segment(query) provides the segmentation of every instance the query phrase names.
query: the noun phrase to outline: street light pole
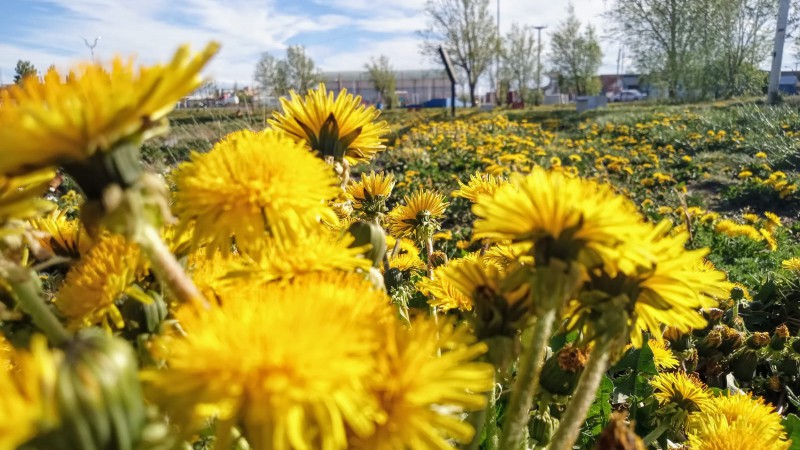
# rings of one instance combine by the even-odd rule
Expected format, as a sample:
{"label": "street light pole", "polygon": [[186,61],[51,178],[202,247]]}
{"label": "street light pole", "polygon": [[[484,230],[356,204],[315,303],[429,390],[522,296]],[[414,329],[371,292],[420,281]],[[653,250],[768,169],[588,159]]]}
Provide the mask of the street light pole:
{"label": "street light pole", "polygon": [[790,0],[781,0],[778,13],[776,32],[774,46],[773,56],[767,100],[769,105],[773,105],[778,103],[780,99],[780,79],[783,51],[785,37],[790,6]]}
{"label": "street light pole", "polygon": [[[545,26],[534,26],[533,28],[538,31],[537,46],[537,68],[536,75],[537,91],[540,91],[543,97],[543,91],[541,88],[541,55],[542,45],[541,34],[543,29],[548,28]],[[537,103],[540,97],[537,94]]]}
{"label": "street light pole", "polygon": [[85,44],[90,50],[92,62],[94,62],[94,50],[97,45],[98,45],[98,41],[102,38],[100,37],[96,37],[91,45],[88,40],[86,38],[82,38]]}

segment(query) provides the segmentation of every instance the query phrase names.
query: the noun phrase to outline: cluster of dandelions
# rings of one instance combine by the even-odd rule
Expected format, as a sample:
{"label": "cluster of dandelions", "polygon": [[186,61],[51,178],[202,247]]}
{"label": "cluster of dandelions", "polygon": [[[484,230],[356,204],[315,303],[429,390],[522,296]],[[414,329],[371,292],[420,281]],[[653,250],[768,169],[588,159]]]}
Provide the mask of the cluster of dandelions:
{"label": "cluster of dandelions", "polygon": [[[474,239],[482,243],[482,252],[451,261],[432,244],[446,214],[444,195],[420,188],[389,211],[393,176],[373,173],[351,181],[351,169],[383,150],[387,125],[357,97],[320,88],[285,99],[266,130],[233,132],[207,153],[194,153],[171,174],[171,186],[141,168],[138,144],[166,128],[165,116],[177,99],[200,85],[198,73],[217,48],[213,44],[197,56],[182,48],[169,65],[133,69],[132,62],[81,66],[65,81],[54,71],[0,93],[0,150],[3,154],[0,205],[3,238],[2,285],[50,341],[52,353],[35,360],[49,369],[26,378],[32,388],[11,375],[18,363],[6,364],[0,405],[13,419],[8,449],[25,442],[32,448],[119,448],[147,448],[188,439],[212,427],[217,449],[242,439],[255,449],[405,449],[448,448],[454,441],[476,449],[481,436],[505,449],[521,447],[539,386],[547,345],[556,329],[576,331],[579,345],[592,345],[587,359],[571,353],[564,360],[585,364],[549,445],[556,449],[571,448],[605,369],[628,340],[640,347],[645,333],[660,342],[662,322],[684,331],[706,325],[699,309],[711,307],[725,292],[724,273],[701,267],[706,250],[685,251],[686,233],[645,222],[628,199],[604,185],[537,167],[528,175],[504,179],[476,176],[455,194],[475,203]],[[60,212],[44,215],[52,207],[38,197],[56,165],[73,177],[86,197],[78,219]],[[395,298],[408,272],[426,273],[415,289],[430,298],[431,314],[413,314]],[[66,275],[47,304],[37,273],[30,268],[30,254],[46,265],[67,265]],[[496,423],[493,389],[497,381],[509,385],[511,397],[502,423]],[[168,437],[147,431],[164,417],[145,408],[144,395],[169,419]],[[439,314],[458,310],[463,322]],[[531,339],[523,346],[515,344],[523,335]],[[137,363],[146,364],[137,378]]]}
{"label": "cluster of dandelions", "polygon": [[[39,336],[31,353],[23,349],[27,335],[4,326],[10,340],[0,340],[0,410],[3,416],[0,449],[29,448],[159,448],[191,438],[214,423],[216,448],[227,448],[234,438],[246,440],[252,449],[291,448],[445,448],[450,440],[471,442],[475,430],[461,419],[462,412],[482,409],[493,384],[493,366],[479,360],[486,348],[465,325],[426,317],[402,321],[383,288],[377,268],[386,246],[382,230],[366,227],[366,235],[346,232],[354,220],[337,213],[336,200],[345,199],[349,169],[385,148],[381,136],[388,130],[373,108],[364,108],[359,98],[343,92],[335,97],[323,87],[284,102],[284,114],[276,114],[270,130],[233,132],[206,154],[195,153],[173,173],[171,190],[158,177],[143,171],[137,151],[142,141],[166,130],[166,116],[177,100],[200,85],[199,71],[216,50],[215,43],[196,56],[183,47],[169,65],[135,68],[132,61],[81,65],[65,79],[55,71],[3,91],[0,98],[2,265],[2,285],[50,342],[50,351]],[[78,212],[52,211],[55,206],[39,198],[59,165],[76,180],[86,199]],[[45,280],[52,290],[46,298],[39,274],[30,268],[35,260],[65,276]],[[145,392],[165,416],[144,407]],[[167,418],[172,427],[154,427]]]}

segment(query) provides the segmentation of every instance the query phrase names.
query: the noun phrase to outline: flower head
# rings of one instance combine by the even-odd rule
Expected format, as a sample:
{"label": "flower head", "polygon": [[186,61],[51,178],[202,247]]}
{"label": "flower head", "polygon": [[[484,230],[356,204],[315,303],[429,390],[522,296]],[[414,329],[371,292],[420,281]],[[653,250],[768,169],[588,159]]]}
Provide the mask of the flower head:
{"label": "flower head", "polygon": [[368,174],[362,174],[360,181],[347,185],[347,193],[354,199],[354,207],[370,217],[377,217],[387,211],[385,203],[390,195],[395,183],[394,176],[390,173],[381,173],[377,174],[373,171]]}
{"label": "flower head", "polygon": [[659,404],[663,406],[673,405],[682,410],[688,412],[692,412],[701,411],[712,397],[706,386],[698,379],[683,372],[670,372],[668,373],[660,373],[653,378],[650,382],[655,391],[654,395]]}
{"label": "flower head", "polygon": [[603,263],[614,265],[620,243],[628,241],[631,236],[641,232],[640,228],[641,219],[636,211],[634,204],[624,197],[613,192],[610,186],[567,176],[562,173],[548,171],[538,166],[527,177],[515,180],[509,185],[501,187],[493,197],[481,196],[473,207],[473,212],[479,217],[474,226],[474,238],[495,241],[529,242],[533,244],[536,253],[542,253],[542,258],[537,258],[537,264],[547,264],[551,256],[566,261],[577,261],[590,268]]}
{"label": "flower head", "polygon": [[448,204],[444,200],[444,196],[433,191],[418,191],[404,198],[405,204],[398,206],[389,213],[389,229],[394,236],[399,237],[416,236],[419,241],[423,241],[432,236],[439,225],[438,221],[443,215]]}
{"label": "flower head", "polygon": [[385,294],[375,290],[360,276],[352,274],[326,273],[305,276],[283,284],[274,283],[264,286],[248,285],[222,296],[218,305],[206,310],[198,310],[187,304],[174,314],[185,332],[181,335],[164,335],[157,347],[167,364],[166,370],[149,370],[144,376],[156,399],[188,434],[203,424],[201,419],[214,414],[223,422],[239,424],[253,449],[292,448],[341,449],[346,447],[348,430],[358,437],[372,434],[379,404],[368,390],[379,368],[375,355],[384,348],[382,334],[393,327],[394,315]]}
{"label": "flower head", "polygon": [[473,361],[488,350],[485,343],[476,343],[465,327],[456,328],[448,323],[437,325],[431,319],[416,320],[409,329],[398,323],[388,328],[384,350],[379,354],[378,379],[374,389],[385,417],[380,420],[373,435],[355,438],[350,448],[395,450],[416,449],[450,449],[449,438],[466,444],[473,436],[474,428],[460,419],[461,412],[479,410],[485,406],[485,396],[480,393],[492,390],[494,368],[490,364]]}
{"label": "flower head", "polygon": [[117,57],[108,68],[100,64],[83,64],[71,70],[66,79],[54,69],[49,70],[42,81],[34,77],[26,79],[24,83],[0,91],[0,153],[4,154],[0,162],[0,174],[20,173],[65,162],[82,160],[99,151],[106,152],[123,142],[137,142],[164,131],[167,125],[166,116],[183,96],[194,90],[203,82],[198,73],[219,48],[218,44],[212,42],[200,54],[192,54],[187,46],[180,47],[170,63],[136,69],[132,59],[125,61]]}
{"label": "flower head", "polygon": [[226,278],[237,287],[242,282],[248,284],[259,282],[264,283],[279,280],[288,280],[294,277],[310,273],[337,271],[353,272],[358,269],[363,271],[368,270],[373,262],[363,256],[365,247],[351,247],[355,239],[350,233],[339,237],[327,232],[321,228],[309,230],[298,229],[267,238],[253,245],[247,252],[243,253]]}
{"label": "flower head", "polygon": [[671,369],[678,367],[679,363],[670,349],[667,348],[662,340],[651,339],[648,343],[648,346],[653,353],[653,360],[655,365],[658,370]]}
{"label": "flower head", "polygon": [[325,163],[309,154],[302,146],[279,132],[269,131],[257,133],[245,130],[230,135],[205,154],[193,153],[190,161],[180,165],[173,176],[178,190],[175,196],[175,212],[184,224],[194,222],[194,238],[197,245],[207,240],[210,247],[230,254],[232,237],[240,249],[245,249],[276,231],[313,225],[323,218],[336,222],[335,214],[324,202],[336,196],[336,180],[330,168]]}
{"label": "flower head", "polygon": [[375,122],[380,113],[376,108],[362,105],[360,96],[355,97],[344,89],[334,97],[334,91],[327,92],[324,84],[320,84],[317,89],[312,90],[302,97],[293,91],[290,99],[281,98],[282,113],[277,112],[273,113],[273,118],[268,121],[273,128],[285,131],[294,138],[305,143],[312,151],[317,152],[323,157],[332,157],[338,160],[345,158],[351,163],[364,162],[368,161],[377,153],[385,149],[381,136],[389,132],[386,122]]}
{"label": "flower head", "polygon": [[735,394],[723,395],[713,398],[703,407],[701,412],[690,416],[689,425],[689,431],[703,434],[704,423],[713,422],[723,419],[729,424],[740,426],[744,424],[758,430],[765,442],[770,442],[780,440],[786,441],[786,434],[782,424],[782,417],[772,406],[765,404],[764,398],[747,394]]}
{"label": "flower head", "polygon": [[40,197],[46,191],[48,183],[54,177],[54,172],[50,170],[42,170],[28,175],[13,177],[7,177],[0,174],[0,237],[8,233],[13,233],[21,231],[23,227],[13,226],[12,222],[21,221],[37,217],[55,208],[55,204]]}
{"label": "flower head", "polygon": [[479,196],[484,195],[493,195],[499,188],[507,183],[502,179],[489,174],[476,173],[470,177],[468,184],[464,184],[459,181],[460,188],[450,194],[454,197],[459,197],[464,198],[475,204]]}
{"label": "flower head", "polygon": [[146,301],[146,298],[138,295],[139,290],[130,286],[142,275],[142,261],[139,247],[126,241],[124,237],[114,234],[109,234],[102,237],[75,266],[71,268],[55,298],[55,303],[59,311],[68,319],[70,328],[76,329],[101,323],[108,330],[113,326],[121,329],[124,325],[124,321],[116,303],[124,293]]}
{"label": "flower head", "polygon": [[65,210],[56,210],[51,212],[48,216],[32,219],[31,224],[33,229],[41,232],[38,237],[39,244],[51,254],[53,255],[77,258],[86,253],[92,245],[92,240],[78,219],[69,219]]}
{"label": "flower head", "polygon": [[787,260],[782,261],[781,265],[784,269],[795,272],[800,272],[800,258],[794,257]]}

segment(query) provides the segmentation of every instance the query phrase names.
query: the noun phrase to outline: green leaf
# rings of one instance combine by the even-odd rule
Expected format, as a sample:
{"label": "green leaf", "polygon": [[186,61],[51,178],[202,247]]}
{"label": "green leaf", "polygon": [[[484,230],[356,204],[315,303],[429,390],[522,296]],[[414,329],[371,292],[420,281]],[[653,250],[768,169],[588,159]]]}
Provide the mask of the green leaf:
{"label": "green leaf", "polygon": [[788,414],[783,420],[783,425],[789,438],[791,441],[791,445],[788,450],[800,450],[800,417],[794,414]]}

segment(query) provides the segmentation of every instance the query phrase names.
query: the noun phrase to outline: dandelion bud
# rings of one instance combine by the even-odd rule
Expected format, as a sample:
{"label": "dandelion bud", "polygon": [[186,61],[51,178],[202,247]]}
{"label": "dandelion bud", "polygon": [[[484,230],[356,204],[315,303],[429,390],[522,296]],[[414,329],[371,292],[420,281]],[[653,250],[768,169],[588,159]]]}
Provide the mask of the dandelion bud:
{"label": "dandelion bud", "polygon": [[131,348],[125,341],[111,336],[96,327],[82,330],[64,349],[64,358],[58,370],[55,392],[55,399],[62,425],[48,437],[52,448],[68,450],[129,450],[134,448],[140,437],[145,418],[145,410],[135,357]]}
{"label": "dandelion bud", "polygon": [[552,357],[547,360],[543,367],[541,377],[541,386],[550,393],[558,395],[570,395],[574,390],[587,361],[587,356],[585,351],[568,344]]}
{"label": "dandelion bud", "polygon": [[744,338],[741,332],[729,327],[724,327],[722,330],[722,337],[723,341],[719,348],[720,351],[724,354],[728,354],[733,351],[741,347],[744,343]]}
{"label": "dandelion bud", "polygon": [[751,381],[755,378],[757,365],[758,365],[760,358],[759,352],[748,345],[740,349],[732,355],[730,362],[730,369],[737,380],[747,382]]}
{"label": "dandelion bud", "polygon": [[770,347],[774,350],[778,351],[782,350],[787,342],[790,335],[788,327],[784,324],[777,326],[771,338]]}
{"label": "dandelion bud", "polygon": [[559,420],[551,416],[548,410],[540,412],[535,412],[530,418],[528,424],[528,428],[531,439],[536,442],[536,448],[545,446],[549,443],[559,426]]}
{"label": "dandelion bud", "polygon": [[723,341],[722,333],[719,330],[715,329],[698,341],[697,345],[697,349],[698,353],[702,356],[707,356],[712,355],[718,352],[719,348]]}
{"label": "dandelion bud", "polygon": [[753,349],[760,349],[765,347],[770,344],[770,337],[768,333],[764,332],[755,332],[748,338],[747,342],[747,346]]}
{"label": "dandelion bud", "polygon": [[386,238],[384,230],[378,224],[362,221],[356,221],[349,227],[348,232],[356,238],[349,247],[358,247],[370,245],[370,249],[365,252],[365,256],[372,261],[373,267],[378,267],[383,259],[386,252]]}

